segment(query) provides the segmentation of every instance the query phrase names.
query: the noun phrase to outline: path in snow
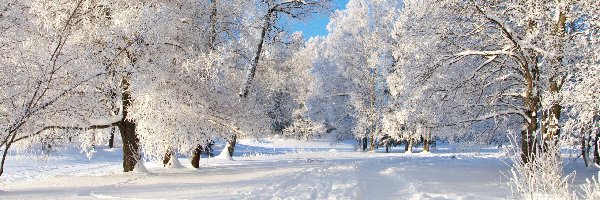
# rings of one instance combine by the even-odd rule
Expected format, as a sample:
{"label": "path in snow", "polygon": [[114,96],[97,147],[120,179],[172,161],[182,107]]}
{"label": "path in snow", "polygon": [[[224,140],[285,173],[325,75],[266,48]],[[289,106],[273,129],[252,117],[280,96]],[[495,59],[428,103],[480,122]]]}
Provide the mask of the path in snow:
{"label": "path in snow", "polygon": [[0,199],[204,199],[503,199],[511,195],[505,179],[500,172],[509,169],[499,158],[499,154],[494,151],[479,153],[454,153],[449,150],[441,150],[434,154],[374,153],[353,152],[352,145],[343,144],[330,147],[326,143],[306,142],[298,146],[286,147],[292,144],[279,141],[261,141],[242,140],[235,161],[202,158],[202,169],[196,170],[191,168],[186,158],[179,158],[186,168],[177,169],[165,168],[155,163],[147,163],[146,167],[151,171],[147,174],[119,172],[120,163],[118,155],[99,155],[105,159],[86,161],[72,159],[73,155],[58,156],[46,166],[47,171],[38,170],[39,176],[26,176],[14,175],[34,169],[25,162],[9,165],[7,170],[11,175],[4,177],[4,182],[0,184]]}

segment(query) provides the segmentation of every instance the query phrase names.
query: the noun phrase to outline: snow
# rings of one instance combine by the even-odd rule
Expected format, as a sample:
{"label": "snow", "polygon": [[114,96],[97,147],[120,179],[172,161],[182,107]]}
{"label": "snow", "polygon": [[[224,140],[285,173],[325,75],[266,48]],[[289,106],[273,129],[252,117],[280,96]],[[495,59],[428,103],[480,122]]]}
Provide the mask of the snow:
{"label": "snow", "polygon": [[136,166],[134,167],[133,172],[138,173],[146,174],[149,173],[149,172],[145,166],[144,163],[144,161],[139,161],[141,162],[137,162]]}
{"label": "snow", "polygon": [[173,168],[184,168],[184,166],[180,163],[179,159],[174,159],[176,158],[174,154],[173,157],[169,160],[168,167]]}
{"label": "snow", "polygon": [[[42,163],[34,156],[8,156],[6,173],[1,177],[0,194],[1,199],[500,199],[509,198],[511,194],[506,179],[501,172],[508,172],[509,168],[501,150],[495,147],[472,150],[463,150],[447,144],[438,144],[435,150],[423,155],[421,148],[415,148],[415,154],[404,154],[403,147],[393,148],[390,154],[379,149],[374,153],[354,152],[355,144],[349,141],[332,145],[328,142],[275,139],[243,139],[238,141],[235,153],[235,160],[202,157],[200,170],[192,168],[187,158],[177,158],[183,168],[164,168],[160,162],[148,161],[136,167],[137,173],[122,173],[120,149],[103,149],[99,147],[96,154],[89,160],[75,148],[60,149],[49,155],[47,163]],[[597,173],[597,169],[587,169],[580,163],[565,163],[567,170],[577,169],[576,186]],[[217,152],[226,145],[218,143],[214,146]]]}
{"label": "snow", "polygon": [[89,119],[88,121],[90,125],[106,125],[114,123],[119,121],[122,119],[122,115],[116,115],[105,118],[95,119]]}
{"label": "snow", "polygon": [[[219,155],[214,158],[218,159],[232,161],[233,161],[233,159],[229,153],[229,152],[222,150]],[[226,149],[229,148],[229,143],[227,143],[225,147],[222,149]]]}

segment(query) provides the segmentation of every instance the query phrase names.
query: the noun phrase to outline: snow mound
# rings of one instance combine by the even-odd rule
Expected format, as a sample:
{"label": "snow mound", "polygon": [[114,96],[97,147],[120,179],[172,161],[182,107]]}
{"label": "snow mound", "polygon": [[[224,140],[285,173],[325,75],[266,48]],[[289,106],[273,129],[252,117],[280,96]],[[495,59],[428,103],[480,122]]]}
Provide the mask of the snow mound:
{"label": "snow mound", "polygon": [[142,173],[145,174],[149,173],[149,172],[145,166],[144,165],[142,160],[141,160],[137,162],[135,167],[134,168],[132,172],[138,173]]}
{"label": "snow mound", "polygon": [[184,167],[179,161],[175,155],[172,155],[170,160],[168,164],[166,165],[170,168],[178,169],[179,168],[184,168]]}
{"label": "snow mound", "polygon": [[338,153],[340,152],[336,149],[331,149],[327,152],[334,153]]}
{"label": "snow mound", "polygon": [[426,200],[433,199],[433,197],[426,194],[420,193],[415,193],[415,195],[414,193],[410,199],[411,200]]}
{"label": "snow mound", "polygon": [[[432,193],[424,194],[426,193],[416,192],[418,193],[414,193],[410,199],[411,200],[427,200],[438,199],[442,200],[447,199],[462,199],[471,198],[468,196],[464,196],[452,193],[443,193],[445,194]],[[553,199],[551,198],[538,198],[541,199]]]}
{"label": "snow mound", "polygon": [[230,155],[229,152],[225,149],[217,156],[213,158],[221,160],[235,161],[234,160]]}
{"label": "snow mound", "polygon": [[395,167],[389,167],[391,168],[387,168],[387,169],[380,172],[381,175],[386,175],[388,176],[397,174],[402,170]]}
{"label": "snow mound", "polygon": [[331,167],[330,166],[329,170],[336,171],[353,171],[357,168],[355,166],[349,165],[335,165]]}

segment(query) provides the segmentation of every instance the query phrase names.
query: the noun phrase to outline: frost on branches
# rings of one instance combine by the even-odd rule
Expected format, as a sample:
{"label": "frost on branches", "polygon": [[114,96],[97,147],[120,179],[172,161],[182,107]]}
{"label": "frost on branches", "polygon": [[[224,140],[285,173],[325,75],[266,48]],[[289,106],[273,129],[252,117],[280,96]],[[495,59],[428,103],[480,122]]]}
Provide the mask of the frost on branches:
{"label": "frost on branches", "polygon": [[[228,138],[233,145],[237,137],[261,135],[268,128],[270,120],[264,104],[267,94],[271,92],[270,84],[252,88],[243,102],[237,98],[237,89],[242,87],[244,68],[257,59],[250,59],[255,52],[255,44],[264,41],[255,25],[264,16],[267,6],[245,1],[228,0],[163,2],[159,1],[88,0],[68,1],[32,0],[1,2],[0,7],[4,12],[0,15],[0,52],[0,63],[7,68],[0,73],[0,88],[3,92],[0,97],[1,143],[3,157],[1,167],[10,149],[16,147],[18,151],[32,151],[40,146],[65,144],[73,140],[92,153],[95,145],[108,141],[113,142],[115,130],[119,130],[123,144],[124,171],[131,171],[139,160],[141,151],[149,158],[158,158],[170,152],[191,153],[215,138]],[[282,5],[275,9],[295,16],[308,15],[325,7],[328,1],[316,1],[298,10],[294,9],[297,2],[269,2],[268,5]],[[285,32],[277,37],[285,37]],[[276,37],[270,33],[269,38]]]}

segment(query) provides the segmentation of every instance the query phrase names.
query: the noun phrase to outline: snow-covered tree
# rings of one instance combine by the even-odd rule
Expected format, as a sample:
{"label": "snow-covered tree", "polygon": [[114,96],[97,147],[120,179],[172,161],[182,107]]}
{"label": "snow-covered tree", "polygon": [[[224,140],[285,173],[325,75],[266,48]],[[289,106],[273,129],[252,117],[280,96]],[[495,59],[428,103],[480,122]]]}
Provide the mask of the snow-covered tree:
{"label": "snow-covered tree", "polygon": [[454,8],[460,16],[465,16],[465,20],[459,22],[452,40],[464,50],[455,53],[453,57],[447,61],[453,65],[464,65],[471,64],[477,66],[473,72],[474,77],[489,77],[484,87],[496,92],[484,96],[490,97],[485,105],[491,108],[484,114],[479,115],[478,119],[493,118],[499,116],[517,116],[523,119],[522,141],[523,159],[526,160],[535,148],[536,131],[540,130],[541,136],[547,140],[557,139],[560,132],[559,120],[562,109],[560,102],[561,97],[559,93],[564,85],[566,78],[573,70],[573,66],[581,60],[577,50],[583,46],[572,42],[582,35],[575,31],[567,31],[567,25],[584,19],[588,16],[597,16],[597,11],[581,8],[594,7],[595,2],[589,1],[559,1],[549,2],[534,0],[519,2],[469,1],[454,1]]}
{"label": "snow-covered tree", "polygon": [[326,48],[322,37],[310,39],[306,48],[306,53],[310,54],[310,60],[303,61],[309,63],[308,66],[314,78],[311,83],[309,91],[307,94],[305,103],[309,117],[316,122],[323,124],[325,127],[327,136],[334,140],[345,139],[354,137],[351,131],[355,124],[355,119],[353,116],[354,111],[349,94],[351,79],[343,75],[339,68],[326,57],[324,51],[318,51]]}
{"label": "snow-covered tree", "polygon": [[311,17],[314,13],[325,12],[330,9],[332,2],[331,0],[265,0],[257,3],[257,14],[255,18],[257,24],[258,22],[259,32],[256,43],[256,48],[253,56],[251,56],[251,63],[247,70],[245,77],[241,85],[239,95],[244,98],[248,93],[250,85],[255,76],[257,67],[263,55],[263,48],[267,42],[277,36],[280,29],[278,26],[278,21],[284,18],[302,20]]}
{"label": "snow-covered tree", "polygon": [[100,99],[104,96],[99,90],[98,86],[109,72],[105,66],[117,63],[116,59],[108,60],[104,63],[98,62],[95,58],[102,53],[98,48],[90,48],[90,38],[95,35],[89,33],[87,29],[99,22],[97,4],[81,0],[77,1],[12,1],[0,3],[3,12],[0,18],[3,32],[0,40],[2,55],[0,62],[4,66],[0,76],[1,85],[3,92],[0,101],[2,140],[0,144],[3,148],[3,157],[0,169],[1,175],[6,155],[11,147],[18,147],[22,150],[26,150],[40,141],[49,141],[64,140],[73,136],[57,129],[70,129],[86,133],[83,130],[107,127],[117,120],[118,116],[111,116],[106,112],[109,108],[94,99]]}
{"label": "snow-covered tree", "polygon": [[[569,75],[561,91],[561,104],[565,108],[568,119],[563,130],[570,135],[566,135],[562,138],[568,138],[568,136],[573,136],[581,139],[582,156],[587,166],[589,159],[590,148],[593,146],[594,163],[600,164],[600,156],[598,144],[600,133],[600,81],[598,78],[600,75],[600,55],[596,44],[600,41],[600,19],[598,14],[593,15],[587,14],[584,18],[570,23],[567,31],[577,33],[581,37],[576,37],[573,42],[576,47],[571,51],[576,51],[579,59],[577,63],[574,63],[573,70]],[[591,2],[580,12],[589,13],[600,13],[600,9]]]}
{"label": "snow-covered tree", "polygon": [[[390,33],[393,29],[394,22],[401,7],[401,2],[395,1],[367,1],[355,0],[348,3],[345,10],[335,12],[328,27],[330,34],[319,42],[324,52],[315,63],[315,73],[319,76],[333,76],[333,78],[322,78],[335,88],[325,90],[316,97],[324,98],[322,102],[330,102],[334,98],[337,106],[347,107],[343,109],[333,108],[339,111],[347,111],[337,116],[345,121],[356,123],[351,130],[354,137],[364,139],[370,138],[370,149],[374,150],[376,137],[381,131],[381,121],[384,105],[388,103],[387,96],[387,85],[385,79],[385,75],[395,62],[391,50],[392,42]],[[331,84],[331,81],[340,82],[340,84]],[[325,124],[332,123],[337,123],[326,120]]]}

